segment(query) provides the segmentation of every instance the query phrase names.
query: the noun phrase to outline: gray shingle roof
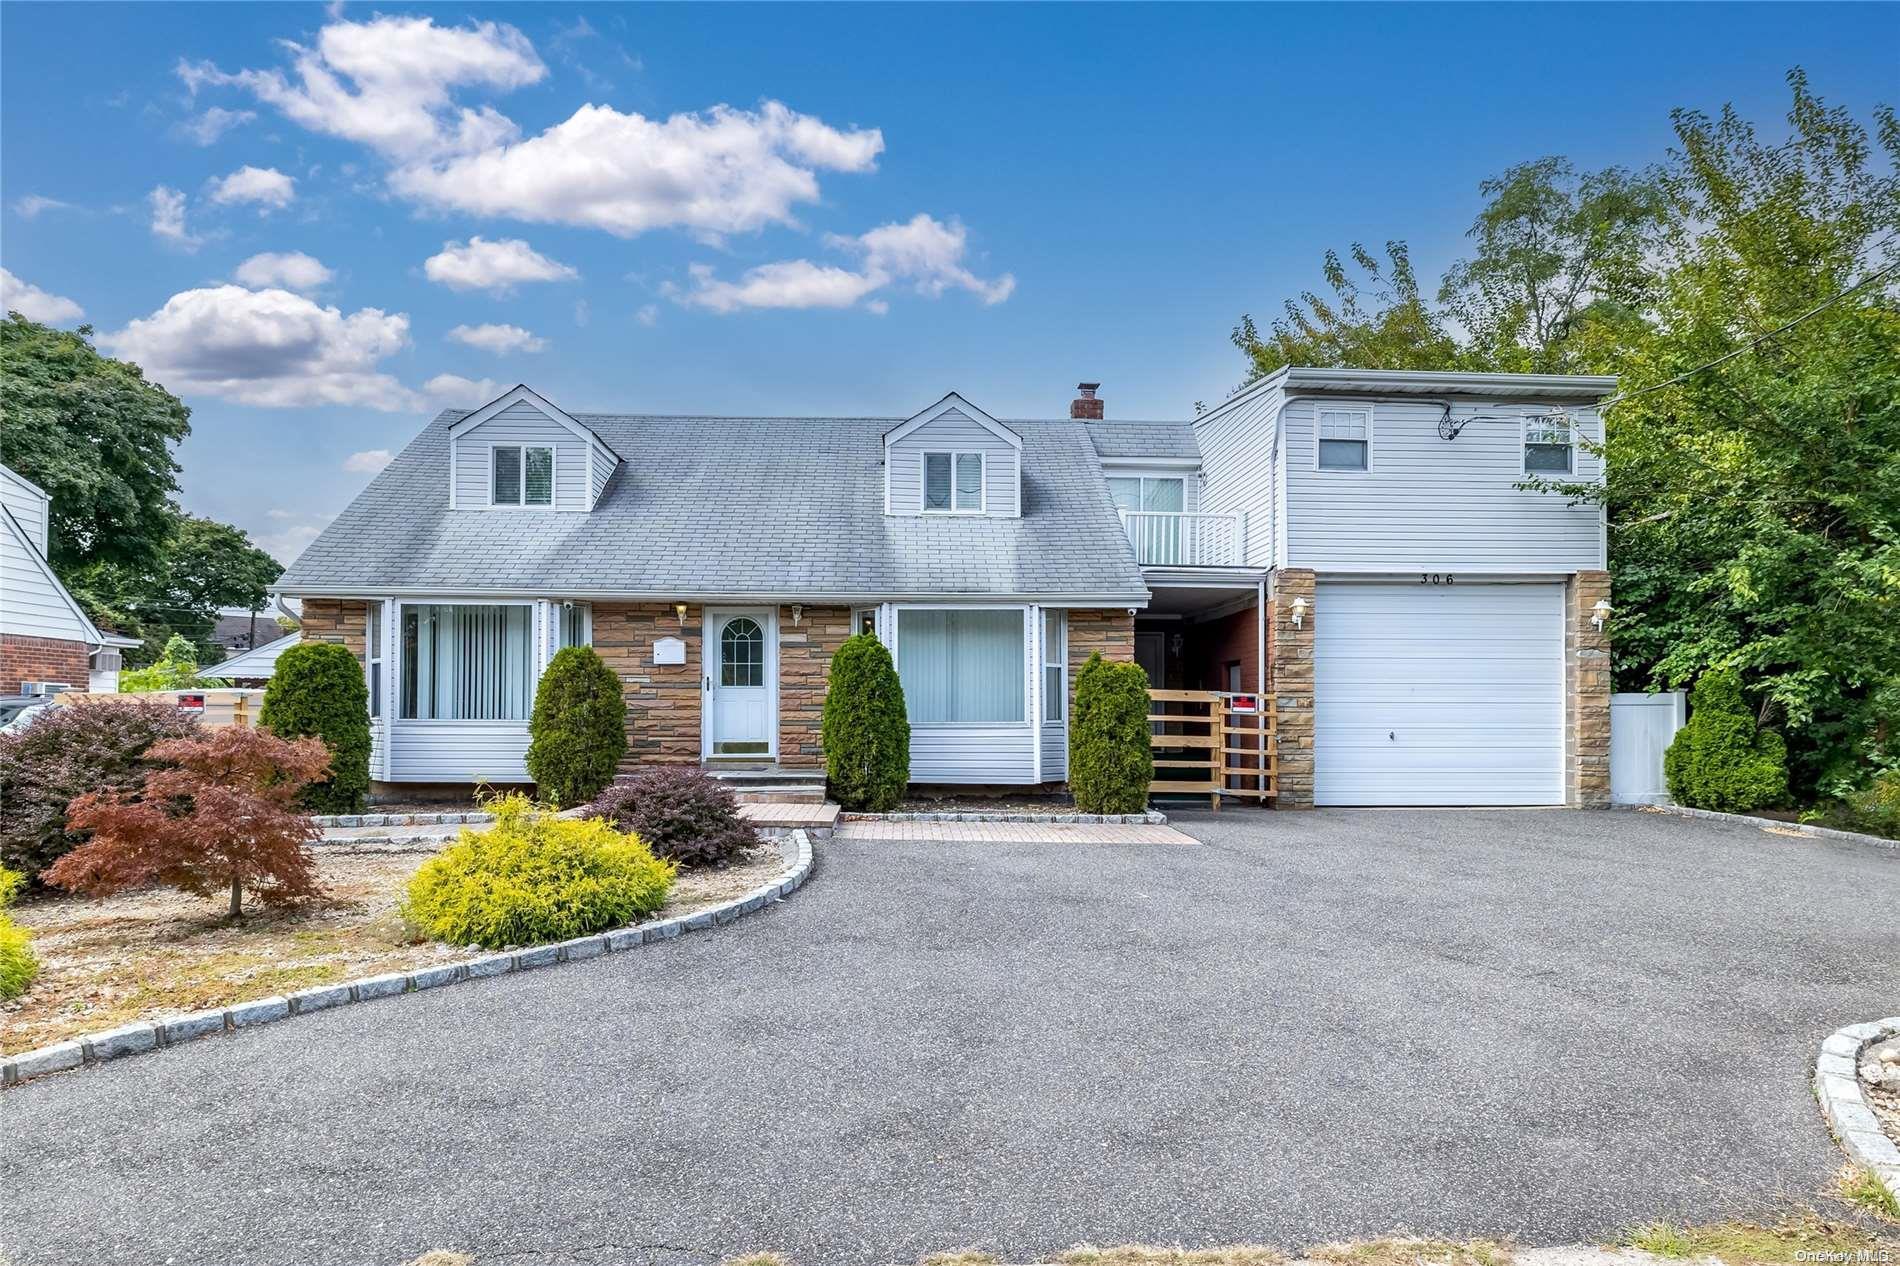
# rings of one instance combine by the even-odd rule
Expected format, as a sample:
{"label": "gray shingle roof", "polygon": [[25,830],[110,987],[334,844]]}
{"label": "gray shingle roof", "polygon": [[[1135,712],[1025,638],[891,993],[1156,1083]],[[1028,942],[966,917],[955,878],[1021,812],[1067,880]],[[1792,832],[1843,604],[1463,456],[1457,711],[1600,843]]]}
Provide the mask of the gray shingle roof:
{"label": "gray shingle roof", "polygon": [[1098,454],[1103,457],[1125,458],[1144,457],[1173,458],[1199,458],[1199,452],[1191,422],[1150,422],[1105,420],[1086,423],[1088,432]]}
{"label": "gray shingle roof", "polygon": [[1147,591],[1104,484],[1091,423],[1063,420],[1008,423],[1024,439],[1022,518],[886,516],[883,512],[883,434],[901,419],[751,419],[575,414],[624,459],[592,513],[453,511],[448,506],[448,428],[466,414],[447,410],[433,421],[298,558],[277,585],[286,594],[433,590],[588,595],[641,594],[663,599],[722,596],[888,597],[929,594],[1038,595],[1144,602]]}

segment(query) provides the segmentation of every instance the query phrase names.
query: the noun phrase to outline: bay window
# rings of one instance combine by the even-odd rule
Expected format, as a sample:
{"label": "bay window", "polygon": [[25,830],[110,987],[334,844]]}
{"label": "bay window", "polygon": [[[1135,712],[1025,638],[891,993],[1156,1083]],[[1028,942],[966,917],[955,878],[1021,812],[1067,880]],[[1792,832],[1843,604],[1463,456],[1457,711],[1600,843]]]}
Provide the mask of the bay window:
{"label": "bay window", "polygon": [[1025,683],[1025,618],[1021,608],[936,609],[932,608],[900,608],[897,617],[898,668],[910,721],[915,725],[952,724],[1020,724],[1026,722]]}
{"label": "bay window", "polygon": [[531,607],[525,604],[404,604],[401,609],[401,718],[407,720],[526,720],[530,712],[534,687]]}

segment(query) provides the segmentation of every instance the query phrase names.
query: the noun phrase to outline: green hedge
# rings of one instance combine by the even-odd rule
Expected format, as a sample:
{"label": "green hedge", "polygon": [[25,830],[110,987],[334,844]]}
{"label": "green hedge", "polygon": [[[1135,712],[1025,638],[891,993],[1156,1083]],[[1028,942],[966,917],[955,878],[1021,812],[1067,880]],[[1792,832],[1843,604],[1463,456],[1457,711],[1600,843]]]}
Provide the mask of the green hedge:
{"label": "green hedge", "polygon": [[361,813],[369,786],[370,728],[368,694],[362,665],[349,649],[337,643],[305,641],[280,653],[260,714],[260,724],[282,739],[319,736],[331,752],[331,776],[327,781],[314,784],[303,793],[302,803],[313,812],[340,814]]}
{"label": "green hedge", "polygon": [[540,680],[530,722],[526,766],[542,799],[565,807],[590,801],[609,784],[627,748],[625,700],[618,677],[590,646],[571,646],[557,652]]}
{"label": "green hedge", "polygon": [[872,633],[860,633],[847,639],[833,657],[822,715],[822,736],[830,794],[845,809],[868,812],[890,811],[902,801],[910,778],[910,731],[902,686],[889,651]]}
{"label": "green hedge", "polygon": [[1134,813],[1146,810],[1153,771],[1148,685],[1145,672],[1136,664],[1108,662],[1095,652],[1076,676],[1074,712],[1070,724],[1069,782],[1078,808],[1089,813]]}
{"label": "green hedge", "polygon": [[1739,674],[1728,670],[1711,670],[1699,678],[1691,694],[1689,720],[1664,754],[1665,777],[1671,795],[1680,805],[1723,812],[1740,813],[1781,804],[1787,799],[1788,781],[1785,742],[1779,734],[1758,728],[1753,711],[1744,702]]}

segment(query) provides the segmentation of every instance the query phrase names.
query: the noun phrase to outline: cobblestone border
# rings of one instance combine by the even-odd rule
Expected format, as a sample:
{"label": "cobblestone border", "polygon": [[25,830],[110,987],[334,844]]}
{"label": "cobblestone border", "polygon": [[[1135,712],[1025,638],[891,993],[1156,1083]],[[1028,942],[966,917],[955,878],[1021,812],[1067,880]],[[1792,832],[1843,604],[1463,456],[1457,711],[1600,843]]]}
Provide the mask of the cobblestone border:
{"label": "cobblestone border", "polygon": [[311,815],[312,823],[321,828],[351,828],[379,826],[441,825],[464,824],[488,824],[494,821],[493,813],[470,811],[465,812],[413,813],[398,813],[390,814],[368,813],[349,815]]}
{"label": "cobblestone border", "polygon": [[1838,839],[1869,844],[1890,849],[1900,849],[1900,841],[1863,833],[1747,815],[1732,814],[1674,805],[1618,804],[1612,808],[1624,811],[1648,812],[1749,825],[1764,829],[1818,838]]}
{"label": "cobblestone border", "polygon": [[1849,1158],[1873,1172],[1894,1196],[1900,1200],[1900,1147],[1887,1137],[1861,1092],[1857,1070],[1859,1052],[1864,1045],[1900,1032],[1900,1016],[1840,1028],[1823,1041],[1816,1063],[1813,1088],[1827,1122]]}
{"label": "cobblestone border", "polygon": [[1021,811],[915,812],[868,813],[840,812],[837,821],[841,823],[874,821],[992,823],[997,822],[1050,824],[1125,825],[1167,825],[1168,817],[1157,809],[1143,813],[1123,814],[1040,813]]}
{"label": "cobblestone border", "polygon": [[330,1008],[633,949],[644,944],[674,939],[686,932],[722,926],[780,900],[802,886],[813,869],[811,840],[801,829],[780,842],[785,866],[776,880],[716,906],[662,920],[632,925],[596,935],[426,967],[412,972],[383,974],[156,1021],[137,1022],[0,1059],[0,1084],[10,1087],[38,1077]]}

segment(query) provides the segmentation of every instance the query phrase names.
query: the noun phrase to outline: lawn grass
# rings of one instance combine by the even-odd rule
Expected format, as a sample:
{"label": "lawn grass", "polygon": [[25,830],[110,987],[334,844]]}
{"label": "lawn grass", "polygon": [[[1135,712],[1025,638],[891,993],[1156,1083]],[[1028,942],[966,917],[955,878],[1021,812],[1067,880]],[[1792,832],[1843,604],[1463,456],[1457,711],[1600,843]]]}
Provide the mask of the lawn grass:
{"label": "lawn grass", "polygon": [[1863,1211],[1883,1220],[1900,1223],[1900,1200],[1875,1173],[1863,1166],[1850,1164],[1843,1169],[1838,1180],[1839,1191],[1842,1198]]}
{"label": "lawn grass", "polygon": [[1489,1240],[1454,1241],[1400,1236],[1388,1236],[1369,1240],[1324,1244],[1308,1249],[1306,1256],[1313,1260],[1345,1266],[1507,1266],[1513,1260],[1509,1245]]}
{"label": "lawn grass", "polygon": [[1828,1221],[1813,1213],[1804,1213],[1771,1226],[1745,1222],[1733,1222],[1687,1227],[1665,1222],[1653,1223],[1632,1232],[1625,1241],[1627,1245],[1662,1258],[1677,1260],[1711,1258],[1734,1266],[1764,1266],[1817,1260],[1815,1253],[1850,1253],[1882,1247],[1883,1239],[1854,1226]]}

